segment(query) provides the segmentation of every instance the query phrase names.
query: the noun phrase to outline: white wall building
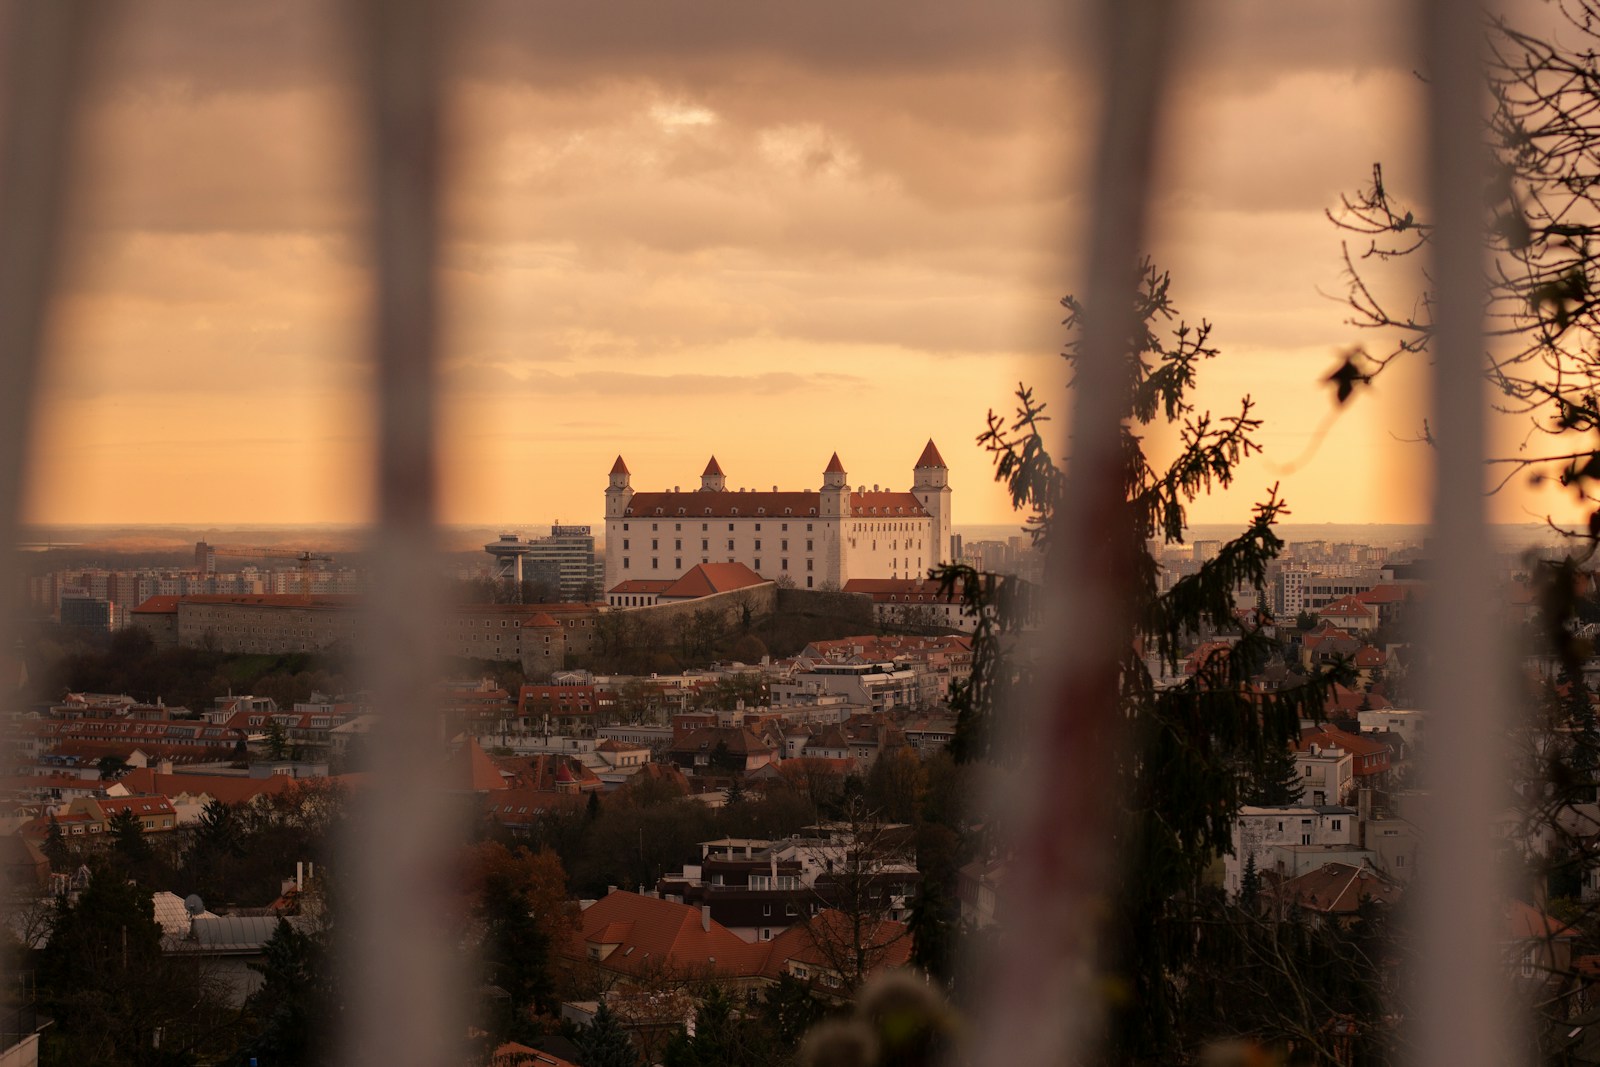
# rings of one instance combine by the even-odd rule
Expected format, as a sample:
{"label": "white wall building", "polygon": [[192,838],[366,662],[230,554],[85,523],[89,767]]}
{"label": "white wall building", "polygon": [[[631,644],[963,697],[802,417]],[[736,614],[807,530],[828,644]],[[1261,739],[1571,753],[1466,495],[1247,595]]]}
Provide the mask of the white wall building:
{"label": "white wall building", "polygon": [[1357,843],[1358,825],[1357,811],[1348,807],[1301,805],[1277,806],[1246,806],[1241,808],[1233,828],[1231,854],[1224,858],[1224,888],[1231,895],[1237,894],[1248,859],[1253,856],[1257,871],[1274,869],[1273,848],[1279,845],[1353,845]]}
{"label": "white wall building", "polygon": [[845,467],[834,453],[818,491],[730,490],[715,456],[709,461],[697,491],[639,492],[631,487],[631,473],[620,455],[612,468],[606,496],[605,590],[631,579],[675,579],[699,563],[741,562],[768,580],[789,579],[796,588],[839,589],[851,578],[908,578],[925,576],[929,569],[951,559],[951,493],[946,465],[931,439],[914,465],[912,489],[900,492],[878,486],[850,488]]}

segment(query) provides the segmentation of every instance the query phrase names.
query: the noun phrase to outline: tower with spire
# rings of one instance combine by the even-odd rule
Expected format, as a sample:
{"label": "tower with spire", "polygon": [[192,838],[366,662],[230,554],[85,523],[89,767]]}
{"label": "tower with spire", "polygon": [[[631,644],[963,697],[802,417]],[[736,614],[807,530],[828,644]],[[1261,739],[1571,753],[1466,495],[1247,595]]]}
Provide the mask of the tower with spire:
{"label": "tower with spire", "polygon": [[724,473],[713,454],[701,477],[701,492],[725,492],[726,482]]}
{"label": "tower with spire", "polygon": [[951,560],[950,544],[953,531],[951,519],[951,489],[948,483],[949,470],[931,437],[913,468],[913,492],[933,521],[929,541],[931,552],[927,562],[930,568]]}
{"label": "tower with spire", "polygon": [[609,485],[606,491],[606,516],[608,521],[622,517],[634,493],[631,484],[631,474],[620,453],[610,471]]}

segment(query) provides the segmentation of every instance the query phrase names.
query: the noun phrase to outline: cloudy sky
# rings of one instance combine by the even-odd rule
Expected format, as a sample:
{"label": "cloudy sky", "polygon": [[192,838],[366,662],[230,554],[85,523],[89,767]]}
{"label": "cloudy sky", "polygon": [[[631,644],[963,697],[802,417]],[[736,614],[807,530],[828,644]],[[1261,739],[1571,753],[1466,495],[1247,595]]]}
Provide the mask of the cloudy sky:
{"label": "cloudy sky", "polygon": [[[618,1],[601,5],[504,1],[472,3],[459,29],[450,95],[452,177],[445,262],[444,522],[514,524],[597,519],[610,462],[624,454],[639,489],[691,485],[714,452],[735,486],[813,488],[836,448],[855,482],[900,488],[930,435],[951,464],[958,523],[1008,522],[1010,510],[974,437],[1021,379],[1061,396],[1059,297],[1072,288],[1083,200],[1078,178],[1093,117],[1083,33],[1051,0],[770,3]],[[221,5],[205,0],[155,0],[130,7],[101,60],[80,161],[74,268],[58,307],[32,459],[29,515],[36,522],[360,522],[369,515],[368,288],[358,135],[343,33],[323,2]],[[1213,322],[1222,356],[1208,369],[1203,401],[1223,411],[1244,391],[1258,399],[1267,454],[1243,471],[1239,490],[1196,507],[1197,521],[1234,521],[1275,480],[1300,521],[1421,521],[1427,514],[1422,447],[1401,442],[1420,426],[1422,368],[1402,369],[1336,420],[1321,379],[1358,335],[1344,323],[1338,235],[1322,214],[1383,160],[1394,188],[1415,188],[1417,100],[1406,30],[1378,0],[1216,0],[1185,29],[1152,251],[1173,272],[1180,309]],[[1550,507],[1525,493],[1496,502],[1505,520]]]}

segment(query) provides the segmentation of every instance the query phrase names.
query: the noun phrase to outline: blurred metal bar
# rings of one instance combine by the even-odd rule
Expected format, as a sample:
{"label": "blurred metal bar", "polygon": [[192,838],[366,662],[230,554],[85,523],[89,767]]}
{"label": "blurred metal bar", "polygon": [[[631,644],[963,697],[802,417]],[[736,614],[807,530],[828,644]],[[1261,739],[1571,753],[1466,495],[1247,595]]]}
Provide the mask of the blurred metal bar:
{"label": "blurred metal bar", "polygon": [[1487,92],[1482,65],[1485,10],[1475,1],[1421,0],[1417,9],[1424,68],[1428,73],[1428,189],[1435,227],[1432,243],[1433,333],[1432,421],[1436,444],[1432,563],[1435,569],[1426,606],[1427,700],[1442,728],[1429,732],[1429,797],[1424,836],[1429,849],[1414,899],[1414,918],[1421,940],[1418,955],[1419,1018],[1412,1039],[1416,1064],[1432,1067],[1514,1064],[1506,1009],[1513,997],[1499,953],[1504,888],[1498,882],[1489,829],[1506,775],[1501,727],[1510,650],[1495,640],[1493,553],[1485,522],[1485,340],[1482,321],[1486,286],[1484,190],[1489,161],[1484,141]]}
{"label": "blurred metal bar", "polygon": [[442,180],[442,66],[449,7],[438,0],[353,0],[366,57],[365,94],[376,285],[373,343],[378,405],[377,524],[362,660],[365,681],[381,723],[373,735],[371,784],[358,799],[354,829],[344,854],[351,867],[340,920],[351,930],[345,976],[350,1014],[341,1063],[428,1067],[463,1061],[466,1035],[457,954],[445,931],[446,860],[454,843],[452,811],[441,799],[436,640],[442,605],[434,524],[436,511],[435,396],[438,302],[435,270]]}
{"label": "blurred metal bar", "polygon": [[1186,6],[1179,0],[1102,0],[1096,5],[1100,43],[1100,111],[1081,276],[1087,314],[1071,404],[1071,450],[1062,499],[1056,502],[1053,601],[1046,609],[1051,664],[1024,708],[1004,709],[1016,721],[1004,743],[1024,755],[1002,803],[1018,863],[1006,925],[1027,934],[1009,942],[982,1011],[977,1051],[983,1065],[1078,1063],[1097,1038],[1104,995],[1095,980],[1096,925],[1116,862],[1111,845],[1115,751],[1120,742],[1118,661],[1132,635],[1128,591],[1135,578],[1122,475],[1120,432],[1129,367],[1127,345],[1138,319],[1134,301],[1175,28]]}
{"label": "blurred metal bar", "polygon": [[[14,597],[20,576],[15,548],[25,483],[24,473],[48,306],[62,261],[62,223],[67,196],[70,148],[82,95],[89,26],[87,0],[14,2],[0,13],[0,78],[4,79],[4,97],[0,99],[0,317],[0,594]],[[18,638],[13,600],[0,609],[0,656],[9,656]],[[9,731],[0,750],[12,753]]]}

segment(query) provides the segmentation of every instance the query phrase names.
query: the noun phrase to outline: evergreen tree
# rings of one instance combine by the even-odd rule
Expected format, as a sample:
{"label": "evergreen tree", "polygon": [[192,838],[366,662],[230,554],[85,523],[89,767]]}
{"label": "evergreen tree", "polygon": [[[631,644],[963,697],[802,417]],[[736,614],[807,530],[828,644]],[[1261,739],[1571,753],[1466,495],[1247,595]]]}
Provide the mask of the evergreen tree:
{"label": "evergreen tree", "polygon": [[[1202,494],[1231,484],[1240,463],[1258,450],[1249,398],[1225,418],[1197,411],[1188,396],[1203,364],[1216,356],[1208,324],[1167,326],[1177,315],[1169,299],[1170,278],[1146,262],[1142,268],[1137,298],[1140,326],[1124,353],[1127,388],[1121,450],[1126,507],[1095,530],[1096,536],[1123,541],[1107,557],[1133,560],[1128,618],[1134,621],[1118,665],[1120,706],[1103,711],[1119,717],[1127,737],[1113,780],[1119,811],[1115,845],[1126,862],[1103,931],[1107,984],[1124,992],[1107,1006],[1109,1061],[1182,1060],[1191,1000],[1185,1000],[1209,903],[1201,882],[1215,856],[1230,847],[1231,828],[1246,787],[1239,768],[1258,768],[1297,735],[1299,719],[1320,717],[1333,679],[1348,680],[1347,668],[1325,673],[1298,687],[1258,693],[1248,683],[1276,648],[1260,622],[1241,624],[1235,609],[1235,590],[1264,587],[1270,562],[1283,546],[1273,527],[1285,507],[1272,489],[1246,528],[1199,568],[1162,591],[1150,541],[1182,542],[1188,505]],[[952,565],[939,572],[944,588],[958,592],[976,621],[971,679],[953,693],[958,714],[957,759],[1017,760],[1029,755],[997,751],[990,726],[1012,687],[1030,680],[1022,665],[1004,660],[1000,632],[1021,627],[1031,612],[1022,583],[998,583],[966,566]],[[990,451],[1017,507],[1032,511],[1031,529],[1037,546],[1056,544],[1055,516],[1064,478],[1039,432],[1046,406],[1022,387],[1017,415],[1010,422],[992,414],[980,440]],[[1239,632],[1227,655],[1213,656],[1176,685],[1158,686],[1141,651],[1151,653],[1176,675],[1187,646],[1202,632]],[[1176,437],[1176,456],[1159,468],[1145,453],[1143,440],[1156,432]],[[1068,296],[1066,360],[1076,365],[1083,307]]]}
{"label": "evergreen tree", "polygon": [[1239,895],[1239,902],[1242,907],[1253,908],[1258,899],[1261,883],[1253,852],[1247,856],[1244,869],[1242,874]]}
{"label": "evergreen tree", "polygon": [[263,949],[262,960],[249,965],[264,977],[262,986],[246,1001],[245,1014],[254,1027],[254,1035],[245,1042],[245,1048],[262,1063],[295,1067],[314,1067],[334,1064],[335,1025],[340,1013],[340,996],[334,980],[334,967],[323,936],[298,930],[283,919]]}
{"label": "evergreen tree", "polygon": [[594,791],[589,794],[586,804],[586,819],[591,823],[598,819],[601,813],[602,807],[598,790]]}
{"label": "evergreen tree", "polygon": [[52,873],[69,873],[72,863],[72,853],[66,842],[55,814],[52,812],[49,818],[49,829],[42,850],[49,861]]}
{"label": "evergreen tree", "polygon": [[583,1067],[638,1067],[640,1061],[628,1034],[603,1000],[602,1000],[590,1026],[582,1033],[577,1042]]}
{"label": "evergreen tree", "polygon": [[1248,780],[1242,800],[1245,804],[1268,806],[1299,804],[1304,792],[1304,780],[1298,773],[1293,752],[1285,745],[1281,748],[1268,747],[1258,765],[1247,769]]}
{"label": "evergreen tree", "polygon": [[146,838],[141,819],[128,807],[124,807],[113,816],[108,827],[111,840],[111,859],[118,872],[129,879],[149,883],[155,859],[154,852]]}
{"label": "evergreen tree", "polygon": [[767,990],[763,1004],[762,1016],[779,1043],[791,1050],[796,1047],[809,1029],[824,1013],[823,1006],[810,992],[805,984],[785,970],[776,984]]}

